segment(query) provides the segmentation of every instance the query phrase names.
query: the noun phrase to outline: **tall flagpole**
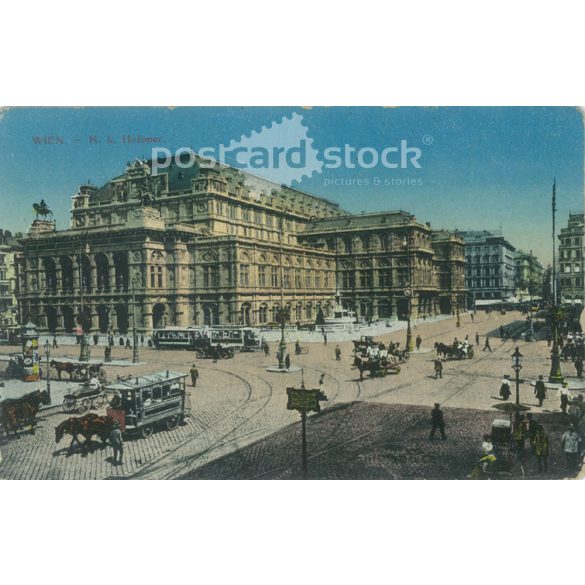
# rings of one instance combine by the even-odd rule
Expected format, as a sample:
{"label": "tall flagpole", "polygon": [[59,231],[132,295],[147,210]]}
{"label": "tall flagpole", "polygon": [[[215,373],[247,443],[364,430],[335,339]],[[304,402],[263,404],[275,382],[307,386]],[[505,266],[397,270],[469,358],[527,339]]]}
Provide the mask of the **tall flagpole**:
{"label": "tall flagpole", "polygon": [[556,221],[555,223],[557,209],[556,204],[556,177],[553,182],[552,203],[552,238],[553,242],[552,271],[552,281],[553,305],[556,307],[558,301],[557,294],[556,262]]}
{"label": "tall flagpole", "polygon": [[561,369],[558,341],[558,316],[556,262],[556,226],[555,222],[556,210],[556,177],[553,183],[552,202],[552,227],[553,249],[552,281],[553,285],[553,301],[549,313],[552,328],[553,344],[551,355],[551,368],[548,380],[551,383],[562,383],[564,380]]}

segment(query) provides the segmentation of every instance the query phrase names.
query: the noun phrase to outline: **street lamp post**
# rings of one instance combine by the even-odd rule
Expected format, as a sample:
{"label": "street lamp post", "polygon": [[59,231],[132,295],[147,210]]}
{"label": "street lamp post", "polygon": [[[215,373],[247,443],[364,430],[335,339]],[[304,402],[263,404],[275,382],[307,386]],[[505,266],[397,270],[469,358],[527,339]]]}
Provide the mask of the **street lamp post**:
{"label": "street lamp post", "polygon": [[407,275],[408,282],[404,291],[404,294],[407,298],[408,303],[407,308],[407,322],[406,349],[407,352],[412,352],[414,348],[412,337],[411,324],[411,305],[412,289],[410,288],[412,279],[411,280],[410,257],[410,249],[407,237],[405,236],[403,240],[403,245],[406,249]]}
{"label": "street lamp post", "polygon": [[47,338],[44,348],[45,348],[46,364],[46,370],[45,374],[46,378],[46,386],[47,392],[49,396],[49,400],[48,404],[51,404],[51,397],[50,374],[50,344]]}
{"label": "street lamp post", "polygon": [[290,318],[288,310],[283,307],[281,307],[278,312],[276,317],[276,321],[280,324],[281,330],[281,337],[279,345],[278,356],[278,366],[280,370],[284,370],[285,368],[286,347],[285,334],[285,327],[286,323]]}
{"label": "street lamp post", "polygon": [[562,383],[564,379],[561,371],[558,341],[558,324],[563,316],[562,310],[558,306],[558,297],[556,275],[556,178],[553,184],[552,201],[552,238],[553,242],[552,269],[552,307],[549,313],[549,318],[552,328],[553,345],[551,353],[551,368],[548,380],[551,383]]}
{"label": "street lamp post", "polygon": [[[79,273],[80,295],[80,306],[79,321],[81,328],[81,337],[80,342],[81,344],[79,361],[84,362],[88,362],[90,358],[90,347],[87,333],[85,325],[83,301],[83,271],[82,267],[83,259],[83,250],[81,245],[80,247],[79,262]],[[89,253],[90,249],[87,242],[85,248],[85,253]]]}
{"label": "street lamp post", "polygon": [[519,374],[522,367],[521,360],[523,356],[520,352],[517,345],[514,352],[512,355],[512,361],[513,359],[512,367],[515,371],[516,393],[516,398],[515,403],[517,416],[519,414],[520,408],[520,398],[519,383],[520,385]]}

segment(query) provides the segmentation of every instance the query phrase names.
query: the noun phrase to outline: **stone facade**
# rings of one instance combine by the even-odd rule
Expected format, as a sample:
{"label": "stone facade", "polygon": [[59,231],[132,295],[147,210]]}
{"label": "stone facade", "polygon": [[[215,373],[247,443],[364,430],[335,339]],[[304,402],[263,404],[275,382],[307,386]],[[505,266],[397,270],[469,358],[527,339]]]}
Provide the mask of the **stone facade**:
{"label": "stone facade", "polygon": [[585,222],[583,213],[570,213],[566,227],[562,228],[558,237],[559,242],[558,253],[558,277],[559,289],[558,298],[562,304],[584,304],[584,269],[583,250],[585,238]]}
{"label": "stone facade", "polygon": [[10,231],[0,229],[0,339],[5,338],[9,329],[14,328],[18,325],[18,313],[16,293],[16,265],[20,252],[20,246]]}
{"label": "stone facade", "polygon": [[473,306],[476,300],[506,300],[515,296],[515,248],[500,233],[485,231],[465,231],[460,233],[465,243],[466,272],[469,306]]}
{"label": "stone facade", "polygon": [[[288,306],[292,322],[313,323],[320,307],[329,316],[339,288],[343,303],[356,307],[363,318],[397,317],[405,285],[412,283],[414,314],[433,314],[440,311],[440,287],[431,228],[403,212],[370,214],[366,225],[362,216],[352,216],[325,199],[274,184],[225,166],[181,168],[174,164],[155,177],[147,160],[128,164],[126,172],[100,188],[84,184],[74,196],[70,229],[57,231],[54,222],[35,221],[23,242],[24,256],[19,266],[20,302],[24,319],[39,323],[41,330],[71,331],[79,317],[92,330],[127,331],[135,318],[138,331],[149,332],[155,327],[227,324],[272,324],[279,307]],[[449,245],[458,250],[464,245],[459,239],[448,239]],[[349,236],[354,243],[350,249],[342,247]],[[408,245],[402,248],[401,238],[406,236]]]}
{"label": "stone facade", "polygon": [[544,269],[542,265],[531,251],[527,253],[517,249],[515,260],[516,268],[515,285],[516,283],[516,295],[519,300],[533,300],[535,297],[542,298],[543,292],[543,287]]}

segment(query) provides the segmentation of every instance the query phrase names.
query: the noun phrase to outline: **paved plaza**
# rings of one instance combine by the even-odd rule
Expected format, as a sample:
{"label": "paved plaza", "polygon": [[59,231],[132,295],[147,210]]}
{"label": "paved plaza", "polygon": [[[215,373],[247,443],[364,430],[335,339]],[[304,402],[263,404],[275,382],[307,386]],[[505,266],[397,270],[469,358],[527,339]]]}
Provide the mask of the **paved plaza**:
{"label": "paved plaza", "polygon": [[[482,438],[494,419],[506,417],[493,406],[500,404],[499,387],[504,373],[513,377],[511,354],[517,344],[524,356],[519,399],[551,433],[551,477],[563,477],[563,462],[556,442],[564,424],[556,391],[551,391],[540,409],[529,382],[550,370],[547,342],[503,341],[497,337],[500,324],[521,330],[525,318],[518,312],[494,313],[461,316],[461,327],[457,328],[455,318],[416,324],[412,334],[422,336],[422,350],[414,353],[398,375],[360,380],[358,371],[352,365],[353,344],[349,341],[302,342],[309,352],[294,357],[295,332],[286,334],[293,365],[302,369],[290,374],[272,374],[265,370],[275,362],[276,342],[270,342],[271,355],[243,353],[230,360],[196,360],[200,375],[196,389],[189,387],[190,414],[185,425],[171,431],[157,431],[148,439],[139,438],[126,440],[123,466],[112,466],[107,459],[112,453],[110,446],[102,448],[96,440],[94,451],[84,455],[77,446],[68,454],[69,437],[55,445],[55,427],[67,417],[55,400],[52,407],[41,409],[35,434],[21,431],[17,438],[2,438],[0,444],[3,460],[0,466],[0,479],[109,479],[236,478],[297,478],[300,449],[299,413],[287,410],[286,388],[304,382],[307,387],[317,387],[321,374],[325,374],[323,389],[328,397],[321,414],[309,417],[309,446],[312,451],[312,477],[331,478],[462,478],[476,460]],[[169,369],[187,373],[195,358],[187,351],[163,351],[140,347],[140,363],[134,366],[106,364],[108,379]],[[450,342],[467,336],[474,345],[476,331],[481,337],[473,359],[445,362],[443,379],[433,379],[434,341]],[[430,411],[434,402],[440,402],[453,432],[445,444],[427,441]],[[377,339],[404,343],[405,331],[388,327]],[[114,346],[113,360],[131,360],[132,350]],[[72,355],[71,346],[54,349],[52,356]],[[564,375],[575,376],[573,364],[563,363]],[[492,352],[482,350],[486,334],[490,335]],[[335,361],[335,345],[340,344],[342,361]],[[17,348],[3,348],[3,353],[16,352]],[[442,465],[448,452],[450,464]],[[399,466],[391,453],[400,459]]]}

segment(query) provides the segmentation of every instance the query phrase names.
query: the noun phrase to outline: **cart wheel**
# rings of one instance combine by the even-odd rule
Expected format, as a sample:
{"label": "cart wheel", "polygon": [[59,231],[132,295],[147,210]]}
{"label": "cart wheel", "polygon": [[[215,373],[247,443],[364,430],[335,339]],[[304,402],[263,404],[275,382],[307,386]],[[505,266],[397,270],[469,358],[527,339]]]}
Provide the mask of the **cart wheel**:
{"label": "cart wheel", "polygon": [[63,411],[67,413],[70,413],[74,411],[75,404],[70,400],[66,398],[63,402]]}
{"label": "cart wheel", "polygon": [[85,413],[89,411],[91,407],[91,399],[87,398],[86,398],[82,400],[81,401],[79,405],[79,411],[81,414]]}
{"label": "cart wheel", "polygon": [[105,397],[103,396],[99,396],[95,398],[94,398],[92,402],[93,408],[94,408],[98,409],[103,407],[105,403]]}
{"label": "cart wheel", "polygon": [[166,420],[166,427],[168,431],[173,430],[177,428],[179,420],[178,416],[172,416],[167,419]]}
{"label": "cart wheel", "polygon": [[142,427],[141,434],[142,438],[149,438],[153,433],[153,425],[149,424]]}
{"label": "cart wheel", "polygon": [[201,350],[196,350],[196,357],[199,359],[203,359],[205,356],[204,352],[200,351]]}

